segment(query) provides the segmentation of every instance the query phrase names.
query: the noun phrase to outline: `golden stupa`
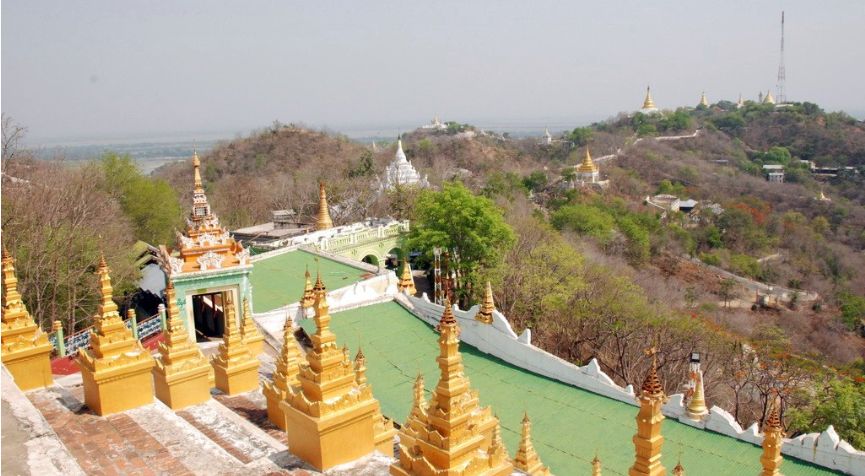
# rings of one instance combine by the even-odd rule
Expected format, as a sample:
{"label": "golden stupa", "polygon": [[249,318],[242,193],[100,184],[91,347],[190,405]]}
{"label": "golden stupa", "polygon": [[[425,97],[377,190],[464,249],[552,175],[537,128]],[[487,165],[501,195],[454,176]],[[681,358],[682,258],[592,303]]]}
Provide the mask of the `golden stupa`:
{"label": "golden stupa", "polygon": [[304,291],[302,297],[300,301],[300,306],[304,309],[311,308],[314,304],[315,299],[315,295],[313,290],[313,286],[308,268],[308,266],[305,272],[305,286]]}
{"label": "golden stupa", "polygon": [[763,431],[762,454],[760,460],[762,466],[762,470],[759,476],[781,476],[780,467],[783,459],[781,455],[781,451],[783,443],[783,431],[777,405],[773,402],[772,407],[763,425]]}
{"label": "golden stupa", "polygon": [[259,355],[263,352],[264,344],[264,337],[259,330],[252,317],[252,314],[248,298],[244,297],[242,307],[243,311],[242,313],[241,336],[243,341],[248,347],[252,355],[255,357]]}
{"label": "golden stupa", "polygon": [[657,108],[653,100],[649,86],[647,86],[646,94],[642,108],[642,110],[650,111],[651,110],[656,110]]}
{"label": "golden stupa", "polygon": [[212,367],[197,345],[190,340],[188,333],[179,315],[174,287],[170,279],[166,288],[167,313],[168,317],[166,339],[159,344],[159,355],[156,359],[156,365],[153,370],[156,397],[172,409],[179,409],[207,401],[210,397]]}
{"label": "golden stupa", "polygon": [[280,404],[286,397],[289,388],[299,385],[298,375],[299,365],[304,356],[294,335],[293,320],[287,314],[283,330],[283,343],[271,381],[264,382],[262,391],[266,398],[268,419],[281,429],[285,431],[285,416]]}
{"label": "golden stupa", "polygon": [[258,373],[260,362],[250,351],[248,346],[243,340],[236,317],[235,305],[232,292],[225,292],[224,297],[225,320],[223,341],[219,346],[218,354],[211,358],[211,364],[214,370],[216,388],[228,395],[232,395],[253,390],[259,386]]}
{"label": "golden stupa", "polygon": [[493,311],[495,311],[495,306],[491,284],[489,281],[486,283],[484,297],[478,313],[475,315],[475,319],[486,324],[492,324],[493,320]]}
{"label": "golden stupa", "polygon": [[4,246],[2,252],[2,324],[0,324],[0,342],[2,342],[2,362],[10,372],[17,386],[22,390],[26,390],[48,386],[53,383],[50,358],[53,348],[44,332],[38,327],[30,315],[17,288],[18,281],[14,267],[14,259]]}
{"label": "golden stupa", "polygon": [[316,230],[323,230],[333,228],[333,223],[329,214],[326,191],[324,182],[319,182],[319,206],[316,223]]}
{"label": "golden stupa", "polygon": [[459,348],[459,327],[451,309],[450,303],[446,299],[443,314],[438,327],[440,334],[438,341],[440,349],[438,361],[441,372],[440,379],[427,406],[423,400],[422,389],[415,387],[415,401],[408,419],[400,431],[400,458],[390,468],[390,475],[401,476],[409,475],[428,476],[443,474],[480,475],[510,475],[513,471],[513,464],[508,458],[502,457],[505,452],[498,433],[498,420],[490,414],[490,409],[480,407],[478,393],[470,388],[470,381],[465,377]]}
{"label": "golden stupa", "polygon": [[594,174],[598,172],[598,167],[593,161],[588,147],[586,147],[585,155],[583,160],[577,169],[578,173],[583,174]]}
{"label": "golden stupa", "polygon": [[101,297],[91,336],[90,348],[79,351],[76,361],[81,369],[84,390],[85,404],[93,411],[99,415],[111,414],[151,403],[153,399],[153,381],[151,371],[156,362],[148,351],[135,338],[120,316],[112,295],[113,291],[109,275],[110,271],[105,261],[104,257],[100,257],[98,269]]}
{"label": "golden stupa", "polygon": [[656,358],[653,354],[651,368],[642,385],[638,400],[640,407],[637,417],[637,432],[633,438],[636,456],[634,465],[629,469],[629,476],[662,476],[666,474],[666,470],[661,463],[661,449],[664,439],[661,433],[661,425],[664,418],[661,409],[667,399],[656,370],[657,366]]}
{"label": "golden stupa", "polygon": [[316,331],[311,337],[312,347],[301,361],[298,376],[299,386],[288,386],[285,400],[279,404],[285,416],[288,444],[290,451],[320,471],[361,458],[377,450],[389,456],[393,454],[392,436],[395,432],[389,422],[385,423],[381,420],[378,401],[373,397],[371,386],[367,384],[359,385],[357,372],[346,350],[337,348],[336,337],[329,327],[331,317],[328,310],[325,287],[319,274],[314,287],[315,295],[314,316]]}
{"label": "golden stupa", "polygon": [[514,467],[519,470],[531,476],[550,476],[550,471],[542,462],[531,442],[531,422],[527,414],[524,414],[520,443],[517,453],[514,459]]}
{"label": "golden stupa", "polygon": [[414,295],[417,291],[414,282],[411,269],[407,257],[403,261],[403,268],[400,279],[397,285],[398,291],[401,292],[408,291],[409,295]]}

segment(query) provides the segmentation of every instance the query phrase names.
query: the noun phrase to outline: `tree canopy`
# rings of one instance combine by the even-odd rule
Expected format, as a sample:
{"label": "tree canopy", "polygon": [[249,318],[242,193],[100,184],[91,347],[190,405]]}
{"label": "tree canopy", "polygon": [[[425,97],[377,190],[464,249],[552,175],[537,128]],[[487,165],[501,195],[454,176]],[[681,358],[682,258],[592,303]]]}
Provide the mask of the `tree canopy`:
{"label": "tree canopy", "polygon": [[421,251],[430,259],[436,246],[453,253],[451,260],[460,275],[461,284],[457,291],[461,304],[467,304],[470,299],[471,289],[477,285],[478,274],[479,269],[494,267],[514,241],[514,232],[505,221],[501,210],[490,200],[486,197],[475,195],[460,182],[445,182],[441,191],[428,190],[421,193],[415,206],[415,221],[407,241],[408,248]]}

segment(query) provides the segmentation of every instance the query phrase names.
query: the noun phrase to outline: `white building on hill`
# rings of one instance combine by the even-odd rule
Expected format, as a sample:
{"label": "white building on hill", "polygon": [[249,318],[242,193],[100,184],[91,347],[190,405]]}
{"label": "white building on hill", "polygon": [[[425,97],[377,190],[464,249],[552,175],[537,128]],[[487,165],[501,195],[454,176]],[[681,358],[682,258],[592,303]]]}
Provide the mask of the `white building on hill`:
{"label": "white building on hill", "polygon": [[390,190],[400,186],[412,186],[427,187],[428,183],[426,175],[422,177],[407,158],[403,150],[401,141],[399,139],[394,161],[389,164],[385,171],[384,181],[380,179],[382,190]]}

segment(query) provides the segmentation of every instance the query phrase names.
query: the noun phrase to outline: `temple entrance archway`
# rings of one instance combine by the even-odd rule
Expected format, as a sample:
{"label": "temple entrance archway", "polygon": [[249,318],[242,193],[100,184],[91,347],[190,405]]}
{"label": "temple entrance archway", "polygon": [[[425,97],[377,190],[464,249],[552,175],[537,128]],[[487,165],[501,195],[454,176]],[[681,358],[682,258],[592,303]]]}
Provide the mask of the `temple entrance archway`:
{"label": "temple entrance archway", "polygon": [[224,298],[223,293],[219,292],[211,293],[197,294],[192,296],[192,306],[195,335],[195,341],[206,341],[212,338],[219,338],[223,336],[225,323],[224,318]]}

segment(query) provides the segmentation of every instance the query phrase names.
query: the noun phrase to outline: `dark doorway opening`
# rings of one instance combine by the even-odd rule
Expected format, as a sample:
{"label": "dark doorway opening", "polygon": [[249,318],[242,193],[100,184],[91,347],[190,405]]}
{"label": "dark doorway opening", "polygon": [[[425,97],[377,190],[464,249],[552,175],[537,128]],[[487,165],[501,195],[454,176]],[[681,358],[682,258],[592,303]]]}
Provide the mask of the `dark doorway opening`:
{"label": "dark doorway opening", "polygon": [[223,337],[224,329],[223,297],[222,293],[210,293],[208,294],[194,295],[192,301],[196,341],[207,341],[213,338]]}

